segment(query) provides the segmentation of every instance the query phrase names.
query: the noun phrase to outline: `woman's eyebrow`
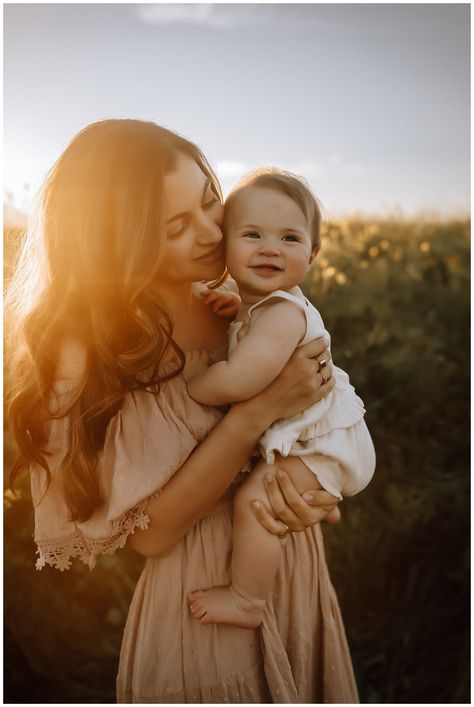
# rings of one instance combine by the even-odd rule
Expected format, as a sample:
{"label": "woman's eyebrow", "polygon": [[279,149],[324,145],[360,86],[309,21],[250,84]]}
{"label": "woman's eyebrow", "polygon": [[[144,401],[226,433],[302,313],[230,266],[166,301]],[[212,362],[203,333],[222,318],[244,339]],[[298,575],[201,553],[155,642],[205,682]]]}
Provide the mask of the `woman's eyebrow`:
{"label": "woman's eyebrow", "polygon": [[[185,211],[177,214],[170,218],[166,221],[167,224],[176,219],[181,218],[186,215],[187,215],[188,211]],[[202,193],[201,200],[205,195],[209,186],[210,186],[210,180],[211,179],[207,178],[204,184],[204,188]]]}

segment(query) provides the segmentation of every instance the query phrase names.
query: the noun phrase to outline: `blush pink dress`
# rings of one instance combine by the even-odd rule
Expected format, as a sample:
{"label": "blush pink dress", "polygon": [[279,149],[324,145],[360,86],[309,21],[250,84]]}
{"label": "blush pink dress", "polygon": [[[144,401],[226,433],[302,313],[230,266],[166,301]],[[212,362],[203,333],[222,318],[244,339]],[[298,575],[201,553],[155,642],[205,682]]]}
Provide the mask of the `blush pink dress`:
{"label": "blush pink dress", "polygon": [[[277,579],[260,628],[253,631],[225,625],[203,625],[192,617],[185,597],[190,590],[229,584],[232,534],[232,493],[235,484],[208,515],[202,518],[164,558],[148,558],[135,590],[124,631],[117,681],[117,702],[129,703],[357,703],[358,697],[348,648],[337,599],[328,574],[320,526],[290,535],[285,545]],[[68,417],[49,422],[51,483],[46,490],[44,470],[32,467],[32,489],[35,508],[35,538],[38,548],[37,569],[47,564],[64,571],[75,556],[93,568],[98,554],[109,554],[124,545],[129,534],[148,525],[145,507],[219,420],[222,413],[215,408],[199,405],[188,396],[184,381],[180,375],[164,383],[158,396],[145,391],[127,395],[121,410],[109,423],[98,467],[105,501],[86,523],[69,522],[58,473],[67,450],[71,421]],[[55,385],[54,410],[65,409],[78,384],[61,380]]]}

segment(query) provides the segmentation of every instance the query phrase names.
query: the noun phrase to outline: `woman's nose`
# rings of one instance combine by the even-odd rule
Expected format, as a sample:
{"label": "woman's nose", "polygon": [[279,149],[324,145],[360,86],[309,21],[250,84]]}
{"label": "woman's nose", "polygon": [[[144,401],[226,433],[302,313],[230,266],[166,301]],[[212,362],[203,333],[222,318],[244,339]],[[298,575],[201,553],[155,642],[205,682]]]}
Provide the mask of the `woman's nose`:
{"label": "woman's nose", "polygon": [[222,240],[223,235],[220,226],[220,220],[213,218],[208,214],[203,214],[197,226],[198,230],[198,241],[203,244],[216,243]]}

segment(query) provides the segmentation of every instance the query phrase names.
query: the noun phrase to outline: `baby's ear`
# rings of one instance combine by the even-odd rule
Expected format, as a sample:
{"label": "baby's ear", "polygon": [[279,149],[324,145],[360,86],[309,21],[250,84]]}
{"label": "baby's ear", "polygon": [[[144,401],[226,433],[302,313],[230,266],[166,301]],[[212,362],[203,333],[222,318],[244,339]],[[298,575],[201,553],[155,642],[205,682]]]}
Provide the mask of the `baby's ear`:
{"label": "baby's ear", "polygon": [[320,249],[320,246],[317,246],[312,249],[309,261],[310,266],[311,265],[318,254]]}

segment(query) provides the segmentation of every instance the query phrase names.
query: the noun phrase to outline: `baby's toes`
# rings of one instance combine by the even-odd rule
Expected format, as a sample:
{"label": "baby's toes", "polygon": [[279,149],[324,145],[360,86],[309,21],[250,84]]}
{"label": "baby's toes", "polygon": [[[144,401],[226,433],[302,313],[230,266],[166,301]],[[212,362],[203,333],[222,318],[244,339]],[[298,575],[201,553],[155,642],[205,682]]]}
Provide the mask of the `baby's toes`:
{"label": "baby's toes", "polygon": [[194,603],[190,605],[190,610],[193,615],[194,617],[200,608],[196,602],[194,602]]}
{"label": "baby's toes", "polygon": [[198,618],[202,624],[207,624],[212,623],[207,610],[206,608],[203,608],[202,611],[198,617],[196,614],[196,618]]}
{"label": "baby's toes", "polygon": [[202,591],[195,591],[193,592],[189,592],[187,596],[188,601],[191,605],[204,594],[203,593]]}
{"label": "baby's toes", "polygon": [[205,618],[207,614],[207,608],[203,606],[200,606],[196,611],[194,614],[194,618],[201,620],[202,623],[205,623]]}

